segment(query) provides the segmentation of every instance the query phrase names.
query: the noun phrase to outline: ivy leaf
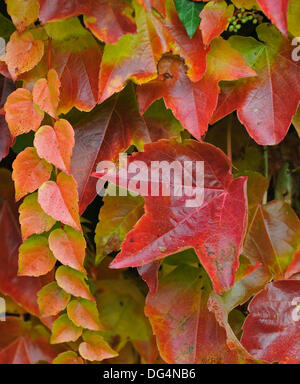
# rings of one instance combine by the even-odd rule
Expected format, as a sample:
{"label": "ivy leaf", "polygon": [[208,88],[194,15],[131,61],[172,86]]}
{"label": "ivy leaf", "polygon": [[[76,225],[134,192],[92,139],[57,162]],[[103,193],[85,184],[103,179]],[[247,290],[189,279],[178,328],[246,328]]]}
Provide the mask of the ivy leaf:
{"label": "ivy leaf", "polygon": [[249,134],[260,145],[272,145],[277,144],[284,139],[291,124],[292,118],[296,114],[300,98],[300,92],[297,86],[300,75],[300,65],[292,60],[292,45],[277,31],[275,27],[262,24],[257,29],[258,36],[263,43],[249,37],[242,37],[234,36],[229,39],[232,46],[243,54],[247,62],[257,73],[257,77],[223,85],[218,107],[212,120],[213,122],[236,110],[240,121],[244,124]]}
{"label": "ivy leaf", "polygon": [[14,82],[21,73],[27,72],[34,68],[38,64],[42,58],[44,53],[44,46],[43,42],[39,40],[35,40],[31,32],[27,31],[20,35],[18,32],[14,32],[11,36],[9,42],[7,43],[6,50],[5,61],[8,67],[9,72]]}
{"label": "ivy leaf", "polygon": [[80,220],[78,210],[78,197],[76,185],[74,178],[63,173],[60,173],[57,177],[56,182],[52,181],[47,181],[39,188],[38,195],[38,202],[46,214],[54,218],[54,219],[72,227],[77,230],[81,231]]}
{"label": "ivy leaf", "polygon": [[51,344],[56,344],[68,342],[75,342],[82,334],[82,328],[75,326],[65,313],[64,315],[62,315],[53,323],[51,339]]}
{"label": "ivy leaf", "polygon": [[[13,144],[13,140],[4,115],[0,115],[0,161],[9,154],[9,147]],[[12,81],[0,75],[0,109],[3,108],[8,96],[16,89]]]}
{"label": "ivy leaf", "polygon": [[234,12],[234,7],[231,3],[228,7],[226,1],[219,1],[217,2],[209,1],[202,11],[200,15],[201,19],[200,28],[201,32],[202,30],[203,42],[205,45],[209,45],[213,39],[220,35],[226,30],[228,23],[228,18],[232,17]]}
{"label": "ivy leaf", "polygon": [[103,330],[103,326],[101,324],[99,318],[98,310],[96,304],[88,300],[79,298],[76,300],[72,300],[68,305],[67,309],[68,317],[72,320],[74,324],[83,328],[88,329],[94,331],[99,331]]}
{"label": "ivy leaf", "polygon": [[198,27],[201,20],[199,16],[200,13],[204,7],[205,3],[202,1],[197,2],[188,0],[174,0],[175,6],[179,17],[182,22],[183,23],[190,38],[194,38],[193,37]]}
{"label": "ivy leaf", "polygon": [[157,10],[161,15],[165,17],[166,16],[165,7],[165,1],[167,0],[136,0],[143,6],[145,10],[150,11],[151,9],[151,7]]}
{"label": "ivy leaf", "polygon": [[34,235],[28,239],[20,246],[19,251],[19,268],[18,275],[23,276],[33,276],[37,277],[43,275],[45,275],[53,269],[55,265],[56,261],[48,245],[48,241],[46,237]]}
{"label": "ivy leaf", "polygon": [[294,280],[284,280],[270,283],[269,283],[264,290],[257,294],[249,304],[248,309],[250,313],[247,317],[243,327],[243,333],[241,341],[247,350],[256,358],[264,361],[270,363],[276,362],[289,364],[290,363],[299,364],[300,360],[299,333],[300,333],[299,310],[297,311],[299,304],[300,281]]}
{"label": "ivy leaf", "polygon": [[72,351],[68,351],[60,354],[53,360],[52,364],[84,364],[83,360],[74,352]]}
{"label": "ivy leaf", "polygon": [[273,0],[257,0],[258,3],[262,10],[266,15],[276,26],[285,37],[288,37],[287,16],[288,9],[289,3],[290,0],[279,0],[274,2]]}
{"label": "ivy leaf", "polygon": [[190,81],[186,73],[186,67],[180,58],[173,56],[167,56],[162,58],[158,65],[158,78],[146,84],[139,86],[137,90],[140,110],[143,114],[154,101],[163,97],[167,107],[173,111],[174,115],[193,136],[200,140],[207,130],[209,122],[217,105],[219,90],[218,83],[222,80],[236,79],[242,77],[255,76],[255,72],[248,67],[243,57],[235,50],[231,47],[229,43],[221,38],[218,38],[213,41],[210,51],[207,56],[207,70],[205,76],[197,83]]}
{"label": "ivy leaf", "polygon": [[56,280],[58,285],[68,293],[72,294],[73,296],[78,297],[84,298],[91,301],[95,301],[95,300],[91,293],[88,285],[85,280],[86,276],[82,273],[69,267],[65,266],[60,266],[56,272]]}
{"label": "ivy leaf", "polygon": [[42,121],[44,117],[44,113],[38,109],[38,107],[34,105],[33,100],[32,94],[28,90],[20,88],[8,95],[4,108],[6,113],[5,117],[9,127],[10,131],[13,136],[17,136],[21,134],[30,132],[31,130],[35,131],[39,128]]}
{"label": "ivy leaf", "polygon": [[53,218],[47,215],[42,209],[38,202],[38,197],[37,193],[33,193],[25,198],[19,208],[20,215],[19,219],[21,227],[22,237],[23,241],[25,240],[33,234],[42,234],[43,232],[47,232],[53,227],[56,222]]}
{"label": "ivy leaf", "polygon": [[36,364],[41,361],[47,362],[51,363],[58,353],[55,348],[49,345],[48,331],[41,326],[34,327],[30,322],[23,322],[20,318],[10,317],[4,322],[0,322],[0,364]]}
{"label": "ivy leaf", "polygon": [[44,160],[39,158],[36,152],[35,148],[27,147],[23,152],[19,153],[16,159],[13,163],[13,170],[12,177],[15,183],[16,195],[16,201],[20,200],[23,197],[27,194],[33,192],[41,186],[45,182],[50,178],[52,170],[52,166]]}
{"label": "ivy leaf", "polygon": [[5,0],[7,4],[7,11],[9,15],[10,15],[12,19],[14,24],[20,33],[24,32],[24,30],[38,19],[39,5],[38,0]]}
{"label": "ivy leaf", "polygon": [[92,361],[100,361],[118,356],[118,353],[113,350],[100,334],[94,333],[89,331],[85,331],[83,335],[84,342],[81,343],[79,347],[79,352],[82,357],[87,360]]}
{"label": "ivy leaf", "polygon": [[94,1],[92,2],[88,0],[66,0],[63,4],[58,0],[39,0],[40,6],[40,10],[39,14],[40,20],[44,23],[51,21],[63,19],[72,16],[76,16],[81,14],[85,15],[84,20],[85,24],[93,33],[98,39],[110,44],[115,44],[124,34],[136,32],[136,26],[134,22],[134,18],[130,15],[132,9],[128,3],[124,0],[108,0]]}
{"label": "ivy leaf", "polygon": [[34,141],[34,145],[36,149],[39,156],[55,166],[57,168],[68,174],[70,174],[72,151],[75,143],[74,136],[74,131],[72,127],[68,121],[64,119],[60,119],[55,122],[54,127],[46,125],[39,128],[35,135]]}
{"label": "ivy leaf", "polygon": [[156,77],[156,65],[162,54],[169,50],[168,43],[168,37],[161,20],[152,13],[146,13],[140,5],[136,2],[135,8],[137,27],[137,35],[130,34],[124,35],[115,45],[106,44],[104,50],[101,66],[99,84],[99,103],[101,103],[115,93],[120,91],[124,88],[126,81],[130,79],[138,83],[144,83]]}
{"label": "ivy leaf", "polygon": [[215,318],[214,314],[208,311],[207,303],[211,290],[209,279],[205,272],[202,268],[196,268],[186,265],[181,265],[161,280],[157,293],[154,295],[148,295],[145,310],[146,315],[149,317],[154,333],[156,334],[159,350],[162,357],[167,363],[173,364],[238,363],[238,357],[237,352],[229,349],[226,343],[226,334],[224,329],[220,327]]}
{"label": "ivy leaf", "polygon": [[71,295],[67,293],[58,286],[56,282],[52,282],[41,289],[38,293],[38,303],[40,311],[42,317],[53,316],[58,314],[65,309],[69,301],[70,301]]}
{"label": "ivy leaf", "polygon": [[59,91],[61,85],[57,73],[53,68],[48,72],[47,79],[39,79],[35,84],[33,90],[33,100],[36,105],[38,105],[41,110],[46,112],[55,119],[58,106],[60,94],[60,89]]}
{"label": "ivy leaf", "polygon": [[99,222],[96,228],[95,235],[95,239],[97,251],[97,257],[96,262],[100,262],[106,255],[114,251],[119,251],[122,243],[128,233],[134,226],[138,220],[144,213],[144,199],[140,196],[112,196],[106,195],[103,199],[104,204],[99,213]]}
{"label": "ivy leaf", "polygon": [[76,231],[71,227],[65,226],[64,229],[56,229],[50,233],[48,241],[49,241],[49,246],[55,257],[58,260],[64,265],[68,266],[81,272],[86,273],[83,265],[85,256],[85,252],[86,244],[84,237],[81,232]]}
{"label": "ivy leaf", "polygon": [[[186,248],[194,248],[200,260],[213,282],[216,292],[223,292],[229,289],[234,283],[234,274],[238,267],[238,259],[246,229],[247,214],[246,189],[246,178],[232,179],[229,160],[219,149],[211,145],[190,140],[181,145],[175,141],[162,140],[156,143],[146,144],[144,153],[138,153],[128,159],[128,166],[132,161],[139,160],[144,161],[150,167],[151,161],[180,161],[187,160],[204,162],[204,204],[197,207],[186,207],[187,196],[176,197],[171,190],[171,196],[145,196],[145,214],[139,221],[135,227],[127,236],[121,250],[110,266],[114,268],[135,267],[144,265],[152,261],[158,260]],[[128,182],[132,178],[129,173]],[[147,183],[151,183],[151,177]],[[158,183],[162,185],[162,179]]]}

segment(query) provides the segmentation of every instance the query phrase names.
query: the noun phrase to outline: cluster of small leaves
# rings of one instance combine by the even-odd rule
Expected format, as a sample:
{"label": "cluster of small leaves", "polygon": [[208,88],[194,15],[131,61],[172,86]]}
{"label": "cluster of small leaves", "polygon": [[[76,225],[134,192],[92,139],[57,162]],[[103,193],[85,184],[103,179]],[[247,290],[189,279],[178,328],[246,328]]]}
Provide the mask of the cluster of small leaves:
{"label": "cluster of small leaves", "polygon": [[[82,364],[88,361],[125,362],[209,363],[300,362],[298,306],[300,293],[300,221],[292,207],[293,197],[291,166],[296,175],[300,150],[288,147],[290,163],[280,164],[272,176],[268,171],[267,147],[283,142],[292,123],[299,133],[300,64],[293,60],[293,37],[299,32],[299,0],[235,0],[229,1],[151,0],[105,0],[97,2],[70,0],[5,0],[7,11],[13,22],[1,15],[1,34],[7,43],[5,55],[0,58],[0,138],[0,158],[4,158],[12,145],[17,155],[12,164],[13,172],[0,169],[0,241],[4,248],[0,256],[0,291],[11,300],[9,312],[34,315],[29,323],[15,318],[0,326],[0,363],[34,363],[45,361],[56,363]],[[118,154],[129,152],[128,167],[137,160],[149,165],[154,161],[204,161],[204,204],[199,207],[187,206],[187,197],[169,196],[132,196],[125,193],[115,197],[105,194],[94,237],[81,215],[97,196],[97,164],[104,159],[117,162]],[[242,25],[249,22],[256,26],[256,37],[238,35]],[[270,175],[276,180],[275,200],[268,201]],[[249,315],[240,309],[248,302]],[[263,23],[263,13],[273,24]],[[227,31],[237,33],[226,40]],[[165,181],[160,178],[158,183],[161,190]],[[117,180],[121,191],[124,180]],[[135,181],[133,174],[126,182]]]}

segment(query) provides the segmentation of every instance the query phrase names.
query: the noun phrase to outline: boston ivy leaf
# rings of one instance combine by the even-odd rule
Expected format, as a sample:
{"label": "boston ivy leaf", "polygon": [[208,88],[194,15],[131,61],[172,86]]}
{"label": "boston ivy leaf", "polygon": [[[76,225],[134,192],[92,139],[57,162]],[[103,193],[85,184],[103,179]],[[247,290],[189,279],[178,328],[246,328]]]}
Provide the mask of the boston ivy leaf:
{"label": "boston ivy leaf", "polygon": [[100,209],[99,218],[99,222],[96,228],[95,235],[95,241],[97,249],[97,262],[99,262],[108,254],[114,251],[119,251],[122,243],[130,229],[131,230],[138,220],[144,213],[144,199],[140,196],[112,196],[106,195],[103,199],[104,206]]}
{"label": "boston ivy leaf", "polygon": [[68,266],[84,273],[86,273],[83,265],[85,256],[85,252],[86,244],[84,237],[82,233],[75,230],[71,227],[65,226],[64,229],[56,229],[50,233],[48,241],[49,241],[49,246],[55,257],[58,260],[64,265]]}
{"label": "boston ivy leaf", "polygon": [[200,21],[199,15],[204,7],[205,3],[202,1],[197,2],[188,0],[174,0],[175,5],[178,15],[180,19],[184,25],[189,36],[191,38],[193,37],[199,25]]}
{"label": "boston ivy leaf", "polygon": [[92,31],[97,38],[111,44],[115,44],[123,34],[136,33],[136,26],[134,22],[134,18],[131,15],[132,9],[126,0],[103,0],[99,1],[79,0],[68,0],[63,2],[63,4],[58,0],[39,0],[40,6],[40,18],[43,23],[61,19],[81,14],[85,15],[84,21],[86,26]]}
{"label": "boston ivy leaf", "polygon": [[92,361],[100,361],[111,358],[115,357],[119,354],[113,350],[100,334],[89,331],[85,331],[83,335],[84,342],[81,343],[79,347],[79,352],[82,357],[87,360]]}
{"label": "boston ivy leaf", "polygon": [[229,39],[232,46],[243,54],[248,64],[256,71],[258,76],[245,80],[240,80],[234,83],[224,84],[219,100],[219,104],[212,121],[218,120],[236,109],[240,120],[245,126],[250,136],[258,143],[262,145],[273,145],[279,143],[285,136],[291,124],[292,118],[296,113],[300,99],[300,92],[297,86],[300,73],[300,65],[292,60],[292,45],[277,31],[275,27],[262,24],[257,29],[258,36],[263,43],[249,37],[242,37],[234,36]]}
{"label": "boston ivy leaf", "polygon": [[[146,144],[144,153],[137,153],[128,160],[128,164],[136,160],[144,161],[150,167],[151,161],[180,161],[187,160],[204,162],[204,204],[194,207],[185,206],[189,196],[176,197],[172,190],[169,197],[163,196],[145,196],[145,209],[146,213],[139,221],[133,230],[129,232],[122,247],[122,251],[117,256],[111,265],[115,268],[142,266],[152,261],[159,260],[182,249],[194,247],[199,258],[212,280],[216,291],[223,292],[229,289],[233,285],[235,272],[238,267],[238,257],[240,253],[246,228],[247,213],[246,200],[246,178],[232,179],[229,162],[226,156],[217,148],[209,144],[188,140],[184,144],[180,144],[175,141],[162,140],[156,143]],[[132,179],[129,173],[128,180]],[[151,183],[151,174],[148,182]],[[162,184],[161,178],[158,183]]]}
{"label": "boston ivy leaf", "polygon": [[298,248],[294,254],[292,259],[287,269],[285,274],[285,278],[288,279],[292,278],[292,276],[297,274],[300,273],[300,251],[299,246]]}
{"label": "boston ivy leaf", "polygon": [[27,89],[19,88],[8,96],[5,104],[4,109],[6,113],[5,117],[12,135],[16,136],[21,134],[30,132],[31,130],[35,131],[39,128],[42,121],[44,117],[44,113],[38,109],[38,107],[34,105],[33,100],[31,93]]}
{"label": "boston ivy leaf", "polygon": [[99,84],[99,102],[101,103],[115,93],[120,91],[124,88],[126,81],[130,79],[138,83],[144,83],[156,77],[156,65],[162,54],[168,51],[168,37],[160,19],[151,13],[146,13],[140,5],[136,2],[135,8],[137,27],[137,35],[129,34],[125,35],[119,40],[117,44],[112,45],[106,44],[104,50],[101,66]]}
{"label": "boston ivy leaf", "polygon": [[99,315],[96,303],[90,301],[85,299],[78,298],[77,300],[72,300],[68,305],[67,309],[68,317],[72,320],[74,324],[85,329],[87,329],[95,331],[99,331],[103,330],[103,326],[101,324],[99,319]]}
{"label": "boston ivy leaf", "polygon": [[65,266],[60,266],[56,272],[56,280],[58,285],[68,293],[69,293],[76,297],[81,297],[91,301],[95,301],[95,300],[91,293],[88,285],[86,281],[86,276],[82,273],[69,267]]}
{"label": "boston ivy leaf", "polygon": [[220,35],[224,31],[226,30],[228,23],[228,18],[232,17],[234,12],[234,7],[232,4],[228,5],[225,1],[219,1],[217,2],[211,1],[206,4],[200,15],[201,18],[200,29],[202,32],[203,42],[205,45],[209,45],[213,39]]}
{"label": "boston ivy leaf", "polygon": [[278,0],[274,2],[273,0],[257,0],[258,3],[261,8],[268,18],[270,18],[272,22],[276,25],[283,35],[288,36],[287,21],[287,15],[289,3],[290,0]]}
{"label": "boston ivy leaf", "polygon": [[300,281],[294,280],[283,280],[269,283],[264,290],[256,295],[248,307],[250,313],[247,317],[243,327],[243,333],[241,341],[247,350],[256,358],[271,363],[275,362],[300,364],[300,352],[299,339],[300,335],[299,310],[299,301]]}
{"label": "boston ivy leaf", "polygon": [[75,352],[71,351],[67,351],[60,354],[53,360],[52,364],[84,364],[83,361]]}
{"label": "boston ivy leaf", "polygon": [[145,10],[150,11],[151,9],[151,7],[155,9],[162,15],[165,17],[166,14],[165,9],[165,1],[167,0],[136,0],[142,5],[143,5]]}
{"label": "boston ivy leaf", "polygon": [[42,317],[53,316],[57,315],[57,314],[65,309],[69,301],[70,301],[71,295],[67,293],[58,286],[56,282],[52,282],[41,289],[38,293],[38,303],[40,311]]}
{"label": "boston ivy leaf", "polygon": [[56,221],[51,217],[46,214],[42,209],[38,202],[38,197],[37,193],[33,193],[25,198],[22,204],[20,205],[19,210],[20,215],[19,220],[20,222],[23,241],[25,240],[33,234],[40,234],[44,232],[48,232],[52,228]]}
{"label": "boston ivy leaf", "polygon": [[55,265],[56,261],[48,245],[48,241],[46,237],[34,235],[28,239],[20,246],[19,251],[19,267],[18,274],[21,276],[38,276],[45,275],[53,269]]}
{"label": "boston ivy leaf", "polygon": [[[8,125],[5,119],[5,116],[0,114],[0,161],[7,156],[9,151],[9,147],[13,144],[13,139],[9,130]],[[16,89],[12,81],[0,75],[0,109],[4,107],[8,96]]]}
{"label": "boston ivy leaf", "polygon": [[207,130],[209,122],[217,105],[219,90],[218,83],[222,80],[236,79],[242,77],[255,76],[255,72],[248,67],[243,57],[235,50],[231,47],[229,43],[221,38],[218,38],[213,41],[210,51],[207,56],[207,70],[205,76],[197,83],[190,81],[186,73],[186,68],[183,62],[180,58],[173,56],[166,56],[161,59],[158,65],[158,78],[148,83],[138,87],[138,97],[141,113],[145,112],[151,103],[163,96],[166,106],[172,110],[175,116],[190,133],[195,137],[200,140]]}
{"label": "boston ivy leaf", "polygon": [[33,90],[33,100],[36,105],[38,105],[41,110],[46,112],[55,119],[58,106],[60,94],[60,81],[58,77],[57,73],[53,68],[48,72],[47,79],[39,79],[35,84]]}
{"label": "boston ivy leaf", "polygon": [[152,325],[153,330],[156,335],[160,353],[163,359],[168,363],[182,364],[183,363],[191,364],[198,363],[238,363],[238,355],[236,351],[231,351],[226,344],[226,332],[217,322],[213,313],[209,312],[207,307],[207,303],[211,289],[210,282],[205,272],[202,268],[196,268],[186,265],[181,265],[161,280],[159,286],[157,293],[154,295],[148,295],[145,310],[146,314],[149,318]]}
{"label": "boston ivy leaf", "polygon": [[52,166],[44,160],[39,158],[36,152],[35,148],[27,147],[23,152],[19,153],[16,159],[13,163],[13,170],[12,177],[15,183],[16,195],[16,201],[20,200],[23,197],[27,194],[33,192],[41,186],[45,182],[50,178],[52,170]]}
{"label": "boston ivy leaf", "polygon": [[53,323],[51,339],[51,344],[56,344],[68,342],[75,342],[82,334],[82,328],[75,326],[66,314],[61,316]]}
{"label": "boston ivy leaf", "polygon": [[55,122],[54,127],[52,127],[47,125],[42,127],[36,132],[34,140],[34,145],[36,149],[39,156],[55,166],[64,172],[70,174],[71,159],[72,153],[73,148],[75,143],[74,136],[74,131],[72,127],[68,121],[64,119],[60,119]]}
{"label": "boston ivy leaf", "polygon": [[57,177],[57,181],[47,181],[39,188],[38,195],[38,201],[45,213],[54,218],[54,219],[72,227],[77,230],[81,231],[78,209],[78,198],[76,182],[72,176],[69,176],[61,172]]}
{"label": "boston ivy leaf", "polygon": [[18,32],[14,32],[11,36],[6,48],[5,61],[8,67],[8,69],[13,80],[16,80],[19,75],[32,69],[39,63],[43,56],[44,52],[44,46],[43,42],[39,40],[35,40],[31,32],[27,31],[20,35]]}
{"label": "boston ivy leaf", "polygon": [[31,322],[23,322],[20,318],[10,317],[4,322],[0,322],[0,364],[35,364],[42,361],[51,363],[57,354],[57,350],[49,344],[49,335],[45,328],[39,325],[34,327]]}
{"label": "boston ivy leaf", "polygon": [[7,11],[12,19],[14,24],[20,33],[21,33],[29,26],[37,20],[38,16],[39,9],[39,5],[38,0],[5,0],[7,4]]}

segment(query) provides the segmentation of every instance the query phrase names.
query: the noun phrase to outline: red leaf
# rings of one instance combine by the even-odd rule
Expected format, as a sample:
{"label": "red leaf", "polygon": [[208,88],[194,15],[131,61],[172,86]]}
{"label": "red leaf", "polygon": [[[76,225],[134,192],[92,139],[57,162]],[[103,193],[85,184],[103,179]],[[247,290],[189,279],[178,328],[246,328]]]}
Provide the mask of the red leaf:
{"label": "red leaf", "polygon": [[284,36],[288,37],[287,12],[288,12],[289,0],[276,0],[278,1],[270,0],[257,0],[259,5],[268,18],[274,23]]}
{"label": "red leaf", "polygon": [[256,358],[271,363],[275,362],[300,364],[300,346],[299,342],[300,336],[300,319],[299,315],[300,289],[300,281],[294,280],[284,280],[271,283],[261,292],[254,297],[247,309],[251,312],[247,317],[243,327],[243,335],[241,341],[247,350]]}
{"label": "red leaf", "polygon": [[[141,266],[155,260],[160,260],[166,256],[184,249],[194,247],[199,258],[212,280],[216,291],[223,292],[227,290],[234,284],[234,274],[238,267],[238,259],[246,229],[247,215],[246,178],[240,178],[233,180],[228,159],[220,150],[209,144],[188,140],[183,145],[173,141],[162,140],[156,143],[146,144],[144,153],[137,153],[128,160],[128,164],[137,160],[145,161],[150,170],[151,161],[183,161],[182,159],[193,161],[204,161],[204,204],[197,207],[186,207],[187,196],[175,197],[173,190],[170,197],[160,196],[153,197],[145,196],[145,214],[126,238],[121,251],[111,265],[115,268]],[[128,180],[132,178],[129,173]],[[159,184],[162,184],[161,178]]]}
{"label": "red leaf", "polygon": [[239,120],[244,124],[249,134],[260,145],[274,145],[283,140],[291,124],[292,118],[296,114],[300,98],[300,93],[298,85],[300,76],[300,65],[292,60],[292,44],[284,38],[274,27],[263,24],[256,29],[262,43],[250,37],[231,37],[229,40],[233,47],[242,53],[251,67],[257,72],[258,77],[232,83],[224,84],[217,109],[212,121],[218,120],[237,109]]}
{"label": "red leaf", "polygon": [[84,0],[66,0],[62,2],[59,0],[39,0],[40,4],[40,20],[44,23],[51,21],[63,19],[72,16],[76,16],[83,13],[86,17],[84,19],[86,25],[94,34],[97,38],[111,44],[116,43],[123,34],[136,32],[136,26],[133,19],[130,15],[131,8],[125,0],[100,0],[96,1]]}

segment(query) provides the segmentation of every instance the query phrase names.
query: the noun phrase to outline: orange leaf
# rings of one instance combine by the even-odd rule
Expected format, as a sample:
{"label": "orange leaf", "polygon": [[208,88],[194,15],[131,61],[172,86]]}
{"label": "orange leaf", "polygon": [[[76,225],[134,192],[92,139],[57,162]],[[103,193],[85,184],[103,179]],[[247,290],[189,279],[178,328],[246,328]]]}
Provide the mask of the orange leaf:
{"label": "orange leaf", "polygon": [[50,179],[52,168],[53,167],[44,160],[39,158],[36,152],[35,148],[27,147],[23,152],[19,153],[16,159],[13,163],[13,170],[12,177],[15,183],[16,197],[16,201],[20,200],[23,197],[27,194],[33,192],[41,186],[45,182]]}
{"label": "orange leaf", "polygon": [[76,327],[68,317],[67,315],[61,315],[54,323],[52,329],[51,344],[55,344],[74,341],[72,342],[74,342],[80,337],[82,333],[82,329],[78,327]]}
{"label": "orange leaf", "polygon": [[83,338],[86,342],[81,343],[79,347],[79,352],[82,357],[87,360],[92,361],[101,361],[105,359],[116,357],[119,354],[113,350],[103,338],[101,335],[88,331],[83,334]]}
{"label": "orange leaf", "polygon": [[38,155],[54,165],[57,168],[69,174],[70,172],[70,167],[72,152],[73,147],[75,143],[74,138],[74,131],[72,127],[67,120],[61,119],[56,122],[53,129],[51,126],[46,125],[41,127],[36,133],[34,141],[34,145],[37,150]]}
{"label": "orange leaf", "polygon": [[69,318],[73,321],[75,325],[83,327],[83,328],[95,331],[100,331],[104,329],[100,322],[99,317],[98,311],[96,303],[91,302],[91,301],[80,298],[76,300],[73,300],[68,304],[67,311]]}
{"label": "orange leaf", "polygon": [[34,105],[33,100],[31,93],[27,89],[19,88],[8,96],[4,109],[6,113],[5,117],[9,127],[10,131],[13,136],[17,136],[21,134],[30,132],[31,130],[35,131],[39,128],[42,121],[44,117],[44,113],[38,109],[38,107]]}
{"label": "orange leaf", "polygon": [[57,178],[57,182],[48,181],[41,186],[38,192],[38,201],[44,211],[56,220],[68,225],[80,231],[81,231],[80,221],[78,211],[78,195],[74,178],[63,173],[60,173]]}
{"label": "orange leaf", "polygon": [[71,297],[68,293],[64,292],[57,284],[56,282],[52,282],[41,289],[38,293],[38,303],[40,311],[42,317],[53,316],[57,315],[57,314],[65,309]]}
{"label": "orange leaf", "polygon": [[68,351],[60,354],[53,360],[52,364],[83,364],[83,360],[74,352],[72,351]]}

